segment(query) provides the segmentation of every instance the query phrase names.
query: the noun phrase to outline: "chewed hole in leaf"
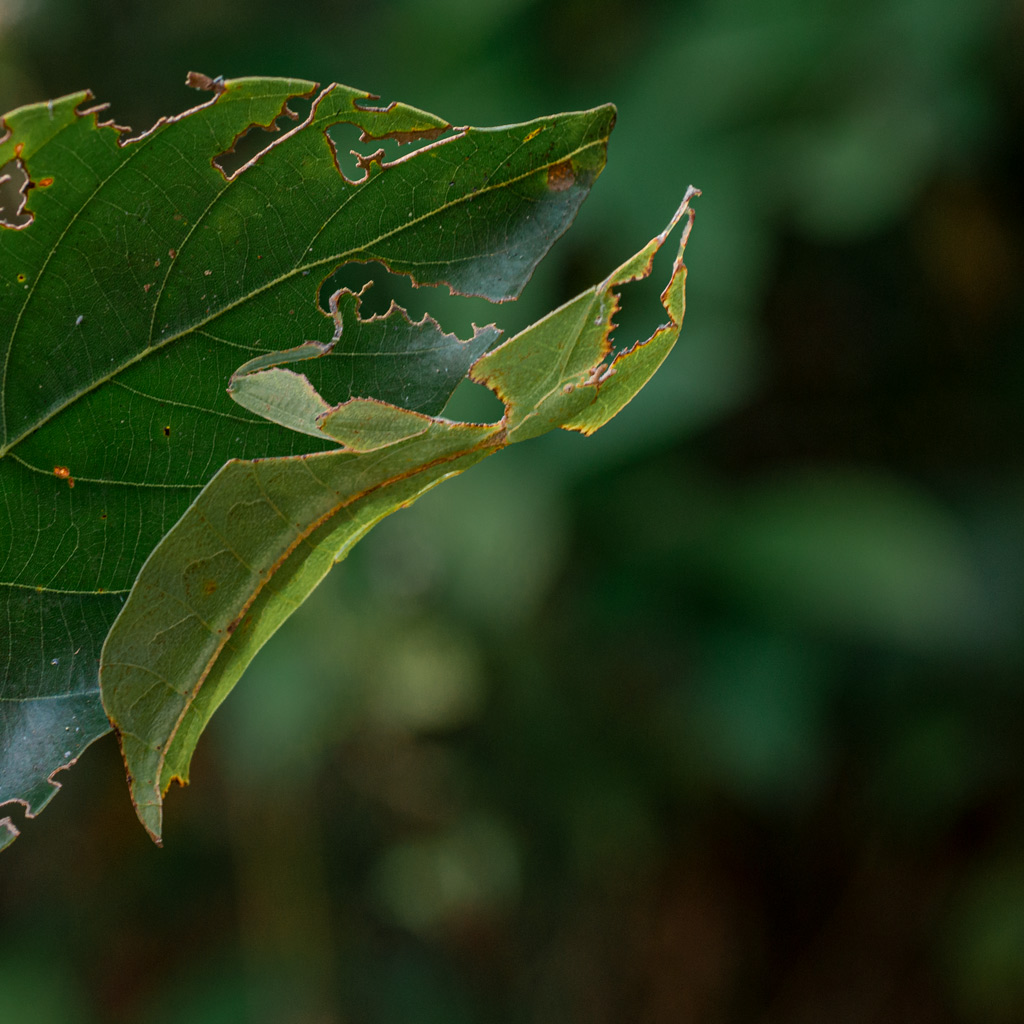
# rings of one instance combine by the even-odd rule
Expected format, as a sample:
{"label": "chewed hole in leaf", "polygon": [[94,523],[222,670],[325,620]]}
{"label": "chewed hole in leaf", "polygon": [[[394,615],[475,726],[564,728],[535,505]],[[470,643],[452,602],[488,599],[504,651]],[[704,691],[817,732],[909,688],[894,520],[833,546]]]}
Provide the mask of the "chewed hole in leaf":
{"label": "chewed hole in leaf", "polygon": [[353,104],[358,110],[378,112],[385,113],[395,106],[395,101],[387,102],[383,101],[380,95],[372,94],[366,94],[365,99],[361,100],[355,100]]}
{"label": "chewed hole in leaf", "polygon": [[467,377],[459,383],[445,407],[442,414],[445,418],[458,422],[481,423],[490,423],[499,421],[505,414],[505,406],[493,391]]}
{"label": "chewed hole in leaf", "polygon": [[[368,319],[372,316],[386,314],[392,302],[409,312],[410,318],[419,319],[414,310],[417,304],[413,284],[407,276],[391,274],[380,262],[347,262],[322,282],[317,302],[324,313],[330,315],[330,298],[341,289],[346,289],[362,296],[360,311],[361,318]],[[366,288],[367,283],[373,287]]]}
{"label": "chewed hole in leaf", "polygon": [[[194,740],[257,649],[316,582],[378,520],[507,444],[584,414],[588,431],[607,419],[626,374],[577,405],[532,392],[533,368],[519,359],[532,340],[494,361],[491,369],[522,408],[521,422],[539,402],[545,408],[514,437],[491,413],[467,411],[460,419],[492,422],[487,426],[436,421],[459,382],[500,341],[497,328],[463,329],[462,318],[486,326],[496,317],[493,304],[452,296],[449,289],[506,301],[520,294],[533,268],[567,227],[601,165],[615,110],[607,106],[489,130],[453,129],[442,118],[402,105],[378,105],[361,91],[334,84],[317,93],[306,121],[281,118],[284,106],[314,87],[307,80],[189,77],[188,109],[157,120],[120,105],[131,85],[111,75],[117,118],[83,91],[18,110],[3,159],[22,156],[29,175],[12,180],[13,208],[35,212],[35,224],[20,235],[0,235],[9,250],[0,285],[20,311],[7,359],[3,495],[16,522],[41,527],[4,533],[5,563],[18,582],[0,640],[28,705],[48,715],[72,677],[93,687],[82,703],[84,745],[116,726],[141,819],[158,838],[161,794],[173,779],[186,779]],[[78,755],[62,733],[44,758],[37,757],[30,730],[0,752],[0,788],[9,793],[11,761],[24,770],[17,789],[34,808],[46,799],[51,775]],[[317,308],[322,280],[343,261],[380,259],[400,273],[447,285],[416,290],[409,279],[363,264],[355,281],[331,281],[344,331],[335,338],[328,298]],[[355,149],[351,172],[370,171],[369,187],[344,184],[323,134],[334,124],[342,153]],[[147,694],[156,675],[170,684],[139,703],[127,682],[136,674]],[[550,189],[546,170],[571,160],[574,180],[559,170]],[[96,681],[119,715],[108,717],[95,694]],[[267,369],[234,372],[267,354]],[[116,122],[147,125],[141,132],[117,129]],[[410,311],[382,317],[393,301]],[[486,391],[470,384],[471,394],[495,404]],[[520,308],[501,308],[508,327]],[[175,703],[190,694],[187,719]],[[301,404],[313,389],[323,402]],[[140,583],[143,564],[157,572]],[[88,438],[74,431],[87,418]],[[219,601],[216,621],[205,612]]]}
{"label": "chewed hole in leaf", "polygon": [[393,140],[371,140],[364,143],[362,134],[358,127],[347,123],[339,123],[331,126],[324,132],[333,153],[335,164],[340,174],[352,184],[361,184],[368,179],[370,172],[370,163],[376,161],[383,166],[398,157],[398,143]]}
{"label": "chewed hole in leaf", "polygon": [[[319,292],[318,303],[325,315],[330,315],[330,297],[343,287],[361,296],[360,316],[364,319],[386,315],[392,302],[405,311],[411,320],[419,321],[427,314],[440,324],[443,330],[463,338],[471,336],[475,326],[490,323],[495,320],[495,306],[483,298],[451,294],[446,286],[414,285],[408,275],[392,274],[382,263],[375,261],[363,263],[353,261],[344,264],[323,281]],[[501,311],[501,326],[506,329],[506,334],[520,327],[514,311],[505,306]],[[363,290],[368,281],[373,286]]]}
{"label": "chewed hole in leaf", "polygon": [[0,226],[13,229],[22,229],[32,222],[33,215],[25,209],[29,189],[34,187],[23,161],[16,157],[0,167]]}
{"label": "chewed hole in leaf", "polygon": [[665,246],[655,257],[653,269],[648,277],[616,286],[615,290],[618,295],[618,307],[612,316],[611,348],[609,358],[630,349],[638,342],[646,341],[661,326],[667,323],[669,319],[661,302],[661,293],[670,274],[675,253],[672,246]]}
{"label": "chewed hole in leaf", "polygon": [[253,124],[236,136],[230,148],[213,158],[214,165],[229,179],[235,175],[247,164],[253,161],[282,138],[282,134],[301,124],[308,118],[313,101],[311,96],[294,96],[287,101],[281,114],[269,125]]}
{"label": "chewed hole in leaf", "polygon": [[203,74],[191,72],[186,79],[179,107],[171,114],[154,105],[153,98],[143,91],[126,87],[123,81],[113,78],[105,83],[98,83],[97,94],[109,96],[109,100],[98,101],[91,89],[76,113],[82,117],[94,117],[97,125],[118,132],[120,145],[127,145],[149,134],[163,124],[187,114],[199,106],[213,102],[222,90],[222,84]]}
{"label": "chewed hole in leaf", "polygon": [[[352,124],[341,122],[331,126],[324,132],[334,155],[335,164],[340,174],[353,184],[361,184],[368,179],[372,164],[377,163],[384,171],[392,163],[409,157],[423,148],[436,144],[439,139],[444,142],[460,133],[453,129],[427,131],[407,134],[399,132],[383,136],[368,135]],[[358,110],[375,109],[357,105]],[[445,131],[452,133],[444,139]]]}

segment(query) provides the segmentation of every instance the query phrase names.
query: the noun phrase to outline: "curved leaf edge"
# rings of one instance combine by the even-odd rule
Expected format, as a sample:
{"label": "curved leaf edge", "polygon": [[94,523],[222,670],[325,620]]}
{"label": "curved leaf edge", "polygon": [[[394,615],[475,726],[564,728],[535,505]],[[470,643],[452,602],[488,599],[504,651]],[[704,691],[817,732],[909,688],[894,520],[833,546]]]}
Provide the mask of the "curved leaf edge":
{"label": "curved leaf edge", "polygon": [[[276,459],[230,461],[214,477],[146,561],[103,646],[100,671],[101,697],[120,744],[136,814],[156,844],[162,844],[163,802],[172,781],[187,784],[192,753],[205,725],[260,648],[338,560],[381,519],[504,446],[558,428],[591,434],[629,404],[663,362],[679,335],[685,309],[685,249],[693,222],[692,198],[700,193],[691,186],[667,227],[608,277],[475,361],[469,377],[491,389],[505,405],[505,416],[495,424],[458,423],[373,401],[374,411],[395,423],[414,417],[428,425],[389,444],[354,445],[344,437],[369,410],[362,398],[331,406],[321,397],[309,422],[293,429],[322,432],[342,445],[335,451]],[[266,561],[225,600],[205,604],[189,577],[200,559],[207,570],[218,558],[226,564],[204,586],[206,598],[228,585],[244,559],[227,548],[243,539],[233,534],[212,541],[211,516],[220,528],[229,523],[235,494],[266,495],[266,510],[279,511],[268,495],[284,480],[300,483],[323,467],[334,484],[369,472],[373,486],[316,495],[305,512],[319,514],[296,527],[288,521],[259,555]],[[678,252],[661,300],[669,321],[609,361],[619,286],[649,276],[656,253],[685,216]],[[180,630],[190,622],[188,643],[179,642],[174,657],[191,644],[194,653],[184,679],[161,674],[170,649],[164,642],[169,630]],[[303,375],[265,363],[261,369],[232,377],[231,395],[244,406],[245,391],[282,372],[317,394]],[[158,685],[168,691],[164,698],[149,699]],[[294,352],[283,352],[280,363],[294,362]],[[405,468],[388,476],[392,465]]]}
{"label": "curved leaf edge", "polygon": [[[364,158],[362,168],[368,177],[418,154],[422,149],[446,144],[471,131],[484,134],[510,128],[527,127],[527,141],[564,119],[576,116],[571,112],[540,118],[518,125],[479,129],[455,128],[446,121],[396,102],[374,108],[370,102],[378,97],[334,84],[321,90],[317,83],[294,79],[236,79],[225,81],[190,72],[186,84],[210,92],[214,95],[178,114],[161,118],[147,129],[137,131],[100,118],[109,105],[92,101],[96,98],[86,89],[61,98],[17,108],[0,117],[0,148],[22,151],[12,123],[34,108],[38,122],[53,121],[54,107],[74,108],[67,111],[73,122],[91,121],[91,130],[107,129],[120,150],[156,135],[159,128],[195,115],[220,101],[229,87],[273,81],[287,85],[288,95],[278,99],[278,106],[239,128],[232,141],[221,146],[222,152],[211,158],[212,165],[224,177],[233,179],[310,122],[311,115],[295,127],[281,133],[250,160],[229,174],[217,162],[218,158],[232,152],[240,138],[256,126],[273,130],[278,117],[291,113],[287,104],[297,98],[311,99],[312,107],[334,89],[352,96],[352,112],[359,121],[343,117],[335,123],[355,124],[360,130],[360,142],[392,138],[401,144],[420,141],[427,144],[388,162],[375,155]],[[98,725],[74,757],[61,759],[55,767],[52,759],[34,783],[31,799],[20,799],[20,794],[4,798],[2,803],[20,803],[29,819],[39,814],[60,787],[54,776],[74,764],[83,749],[110,730],[100,704],[98,684],[87,692],[93,694]],[[592,125],[582,172],[588,187],[603,165],[605,145],[615,118],[614,106],[610,105],[577,113],[591,115]],[[570,169],[568,158],[548,169],[551,189],[557,192],[567,182],[557,175],[553,184],[549,174],[556,171],[571,179],[577,150],[572,152],[574,164]],[[24,198],[32,216],[30,187],[50,184],[49,177],[33,183],[27,174]],[[0,832],[12,837],[16,830],[13,819],[0,819],[4,825]],[[505,301],[516,294],[528,275],[515,290],[494,301]],[[385,260],[375,258],[394,273],[413,276],[388,266]],[[396,111],[408,122],[396,127]],[[31,160],[33,143],[28,141],[25,156]],[[389,130],[373,129],[373,125],[384,126],[386,121]],[[451,137],[438,138],[451,128]],[[568,219],[554,237],[565,229]],[[455,291],[452,285],[440,280],[451,290]],[[3,846],[12,840],[5,838]]]}

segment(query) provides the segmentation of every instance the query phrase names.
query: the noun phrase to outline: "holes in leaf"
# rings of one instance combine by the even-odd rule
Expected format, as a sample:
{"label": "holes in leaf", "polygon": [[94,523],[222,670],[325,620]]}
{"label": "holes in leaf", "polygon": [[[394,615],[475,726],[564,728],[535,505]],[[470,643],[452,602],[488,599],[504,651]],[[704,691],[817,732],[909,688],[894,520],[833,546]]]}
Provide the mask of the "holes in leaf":
{"label": "holes in leaf", "polygon": [[[329,316],[329,298],[342,287],[358,294],[369,281],[373,285],[363,293],[359,314],[363,319],[386,314],[392,302],[406,311],[410,319],[414,322],[429,314],[446,332],[454,333],[459,338],[471,338],[475,326],[495,322],[496,306],[483,298],[452,295],[446,286],[414,285],[409,275],[393,274],[380,262],[350,262],[343,265],[322,282],[318,299],[320,307]],[[517,321],[524,319],[506,306],[502,308],[501,326],[518,328],[531,321],[528,317],[521,325]]]}
{"label": "holes in leaf", "polygon": [[387,103],[382,103],[380,95],[371,94],[367,94],[364,100],[354,100],[353,105],[357,110],[384,113],[392,109],[395,105],[394,101]]}
{"label": "holes in leaf", "polygon": [[[618,308],[611,314],[612,324],[609,359],[632,348],[637,342],[646,342],[660,326],[668,323],[669,317],[659,298],[671,274],[677,247],[667,243],[655,256],[652,272],[646,278],[616,286],[614,290],[618,295]],[[615,265],[616,257],[622,255],[597,243],[589,245],[581,241],[575,250],[568,252],[555,291],[548,304],[553,305],[566,301],[608,272],[608,268]]]}
{"label": "holes in leaf", "polygon": [[493,391],[467,377],[459,383],[445,407],[442,416],[460,422],[489,423],[500,421],[505,412],[505,406]]}
{"label": "holes in leaf", "polygon": [[213,163],[228,178],[234,177],[247,163],[257,158],[283,137],[282,135],[304,121],[308,116],[312,106],[312,97],[290,97],[282,111],[271,125],[252,125],[237,136],[229,149],[214,158]]}
{"label": "holes in leaf", "polygon": [[[380,137],[367,136],[356,126],[348,122],[341,122],[327,127],[325,134],[333,152],[335,164],[340,174],[352,184],[360,184],[367,179],[370,163],[375,162],[385,169],[393,162],[410,157],[421,149],[434,144],[445,131],[453,133],[441,141],[449,141],[461,133],[450,129]],[[357,105],[360,110],[375,109]]]}
{"label": "holes in leaf", "polygon": [[28,190],[34,186],[23,162],[18,156],[0,167],[0,226],[13,229],[22,229],[32,222],[34,216],[25,209]]}
{"label": "holes in leaf", "polygon": [[[331,295],[343,288],[360,295],[359,317],[363,320],[386,315],[392,303],[404,310],[411,321],[416,322],[428,315],[438,323],[442,331],[452,333],[463,340],[473,337],[476,326],[494,323],[495,306],[484,299],[451,295],[446,286],[415,286],[408,276],[390,273],[380,262],[359,263],[351,262],[342,266],[322,283],[319,295],[321,309],[329,313]],[[456,420],[482,423],[499,421],[505,412],[503,403],[488,389],[466,378],[459,384],[444,410],[444,415]]]}
{"label": "holes in leaf", "polygon": [[667,243],[655,257],[652,272],[645,278],[618,286],[619,308],[613,315],[613,322],[611,356],[629,350],[638,342],[645,342],[662,326],[668,324],[670,317],[661,302],[661,294],[672,273],[672,267],[676,254],[675,246]]}
{"label": "holes in leaf", "polygon": [[397,143],[392,143],[392,150],[390,154],[387,146],[373,142],[363,146],[362,152],[352,147],[358,145],[361,133],[355,126],[348,123],[333,124],[325,130],[325,135],[333,154],[335,165],[339,173],[351,184],[361,184],[369,175],[368,163],[371,156],[375,156],[382,164],[396,155]]}
{"label": "holes in leaf", "polygon": [[364,320],[376,315],[385,315],[393,302],[407,311],[412,319],[418,319],[427,311],[425,302],[416,298],[414,286],[408,277],[392,274],[379,262],[365,263],[350,262],[343,265],[322,282],[319,295],[319,305],[324,312],[329,312],[331,296],[343,288],[359,294],[367,283],[372,282],[372,286],[362,293],[360,316]]}

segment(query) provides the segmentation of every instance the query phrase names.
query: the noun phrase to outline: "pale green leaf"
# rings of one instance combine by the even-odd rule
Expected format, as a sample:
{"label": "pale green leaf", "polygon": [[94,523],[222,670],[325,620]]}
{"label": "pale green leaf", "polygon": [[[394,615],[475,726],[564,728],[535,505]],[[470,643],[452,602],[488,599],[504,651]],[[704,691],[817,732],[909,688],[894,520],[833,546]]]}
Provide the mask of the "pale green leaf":
{"label": "pale green leaf", "polygon": [[[329,570],[378,520],[508,444],[559,427],[591,434],[629,402],[662,362],[678,336],[684,309],[685,268],[682,259],[692,217],[688,195],[667,229],[607,279],[473,363],[471,377],[493,389],[507,406],[502,421],[485,425],[457,423],[380,402],[347,398],[333,406],[298,371],[272,366],[271,358],[232,377],[232,396],[248,410],[266,409],[304,435],[320,431],[345,447],[315,454],[228,462],[149,557],[105,644],[100,672],[104,704],[118,732],[139,817],[157,842],[162,834],[162,801],[172,780],[187,781],[190,759],[201,731],[256,652]],[[611,314],[618,306],[618,286],[650,273],[653,257],[679,219],[688,214],[677,257],[661,300],[669,320],[650,337],[610,359]],[[294,350],[280,353],[280,363],[296,365]]]}

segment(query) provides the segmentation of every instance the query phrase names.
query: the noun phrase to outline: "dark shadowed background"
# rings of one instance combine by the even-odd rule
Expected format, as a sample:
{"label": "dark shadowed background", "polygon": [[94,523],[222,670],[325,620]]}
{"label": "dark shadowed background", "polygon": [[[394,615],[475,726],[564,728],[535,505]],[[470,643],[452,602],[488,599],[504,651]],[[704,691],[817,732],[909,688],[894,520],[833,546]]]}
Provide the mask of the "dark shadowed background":
{"label": "dark shadowed background", "polygon": [[[163,851],[152,846],[133,816],[115,742],[108,736],[61,778],[65,789],[0,860],[0,1020],[28,1024],[333,1024],[675,1024],[679,1022],[1014,1024],[1024,1019],[1024,305],[1022,294],[1024,7],[994,0],[663,0],[396,0],[285,5],[267,0],[0,0],[0,111],[89,86],[119,122],[141,127],[195,103],[183,75],[277,74],[350,83],[469,124],[498,124],[614,100],[620,111],[606,169],[577,220],[515,306],[495,309],[497,323],[516,328],[599,279],[663,227],[690,182],[704,189],[689,250],[689,310],[679,345],[647,392],[596,437],[550,436],[501,454],[380,525],[261,653],[200,743],[189,789],[169,794]],[[627,289],[621,339],[658,323],[657,284]]]}

